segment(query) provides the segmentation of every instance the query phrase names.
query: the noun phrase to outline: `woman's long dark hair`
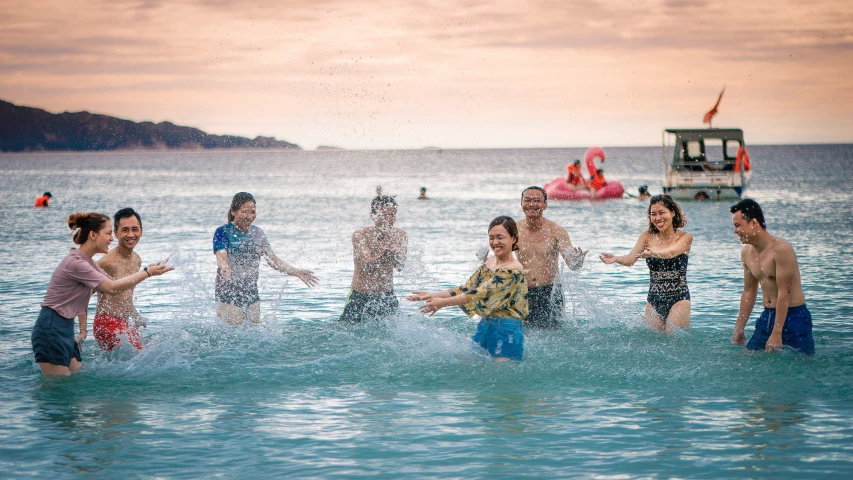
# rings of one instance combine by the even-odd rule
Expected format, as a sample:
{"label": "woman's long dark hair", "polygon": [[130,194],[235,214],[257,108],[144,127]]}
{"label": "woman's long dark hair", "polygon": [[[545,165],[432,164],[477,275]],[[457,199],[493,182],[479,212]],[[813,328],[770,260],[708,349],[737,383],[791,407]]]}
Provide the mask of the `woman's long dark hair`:
{"label": "woman's long dark hair", "polygon": [[235,194],[232,200],[230,208],[228,212],[227,217],[229,223],[233,222],[234,218],[235,218],[232,212],[237,211],[246,203],[249,202],[256,203],[255,199],[250,193],[246,192],[240,192]]}
{"label": "woman's long dark hair", "polygon": [[673,213],[673,217],[672,224],[675,231],[687,225],[687,217],[683,212],[679,204],[672,199],[669,195],[656,195],[651,197],[647,213],[647,217],[649,220],[648,232],[651,234],[655,234],[659,233],[658,229],[652,222],[650,217],[652,205],[660,203]]}
{"label": "woman's long dark hair", "polygon": [[507,216],[499,216],[492,220],[490,224],[488,229],[489,231],[495,226],[499,225],[503,226],[514,240],[512,247],[512,251],[517,251],[518,249],[517,245],[518,239],[518,231],[516,223],[511,217]]}

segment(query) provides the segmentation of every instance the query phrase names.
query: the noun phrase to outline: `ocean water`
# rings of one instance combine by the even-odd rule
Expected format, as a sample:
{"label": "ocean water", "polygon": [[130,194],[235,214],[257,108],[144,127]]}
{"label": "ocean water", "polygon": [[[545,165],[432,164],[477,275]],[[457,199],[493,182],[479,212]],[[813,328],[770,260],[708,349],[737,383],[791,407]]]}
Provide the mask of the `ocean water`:
{"label": "ocean water", "polygon": [[[107,478],[312,477],[843,477],[853,475],[853,261],[846,250],[853,242],[853,146],[750,146],[755,175],[748,194],[764,206],[770,231],[791,241],[798,255],[807,302],[813,314],[817,355],[751,353],[729,344],[742,286],[739,243],[732,232],[727,203],[684,203],[694,241],[688,274],[692,300],[691,328],[669,336],[647,329],[642,319],[649,274],[642,262],[629,269],[600,263],[600,252],[627,252],[645,227],[645,205],[635,199],[572,203],[552,202],[545,215],[567,228],[574,243],[591,251],[580,272],[563,271],[570,323],[558,332],[529,332],[523,362],[494,363],[470,348],[476,323],[454,308],[426,318],[404,299],[400,317],[348,327],[337,325],[352,273],[351,232],[369,223],[369,203],[378,184],[399,200],[398,225],[409,232],[410,260],[396,281],[396,293],[458,286],[476,267],[475,251],[485,243],[489,220],[504,213],[520,219],[520,191],[564,173],[564,164],[583,155],[582,149],[346,152],[225,152],[89,153],[0,155],[0,477]],[[41,378],[30,349],[30,332],[52,271],[72,246],[64,220],[77,209],[111,213],[128,205],[142,214],[145,231],[137,250],[147,264],[177,253],[178,269],[137,286],[135,302],[148,323],[144,351],[101,352],[91,337],[84,343],[82,372],[66,378]],[[314,290],[263,265],[261,274],[262,324],[230,327],[215,319],[213,230],[223,224],[232,194],[248,190],[258,199],[257,225],[265,230],[277,255],[296,265],[314,270],[322,283]],[[663,172],[661,148],[609,148],[607,178],[622,180],[630,193],[643,183],[659,193]],[[55,195],[51,209],[33,209],[34,198],[47,189]],[[419,187],[427,186],[431,201],[416,201]]]}

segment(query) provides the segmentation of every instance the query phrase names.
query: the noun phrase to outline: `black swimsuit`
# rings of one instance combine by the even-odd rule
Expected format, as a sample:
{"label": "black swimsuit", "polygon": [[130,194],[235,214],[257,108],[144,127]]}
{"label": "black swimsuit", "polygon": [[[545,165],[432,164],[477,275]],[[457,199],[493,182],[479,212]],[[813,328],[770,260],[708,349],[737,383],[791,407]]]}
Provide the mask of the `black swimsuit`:
{"label": "black swimsuit", "polygon": [[686,274],[688,262],[688,256],[685,252],[672,258],[667,259],[661,258],[646,258],[646,262],[650,270],[650,282],[647,300],[662,319],[666,320],[672,307],[678,302],[684,300],[691,300],[686,280]]}

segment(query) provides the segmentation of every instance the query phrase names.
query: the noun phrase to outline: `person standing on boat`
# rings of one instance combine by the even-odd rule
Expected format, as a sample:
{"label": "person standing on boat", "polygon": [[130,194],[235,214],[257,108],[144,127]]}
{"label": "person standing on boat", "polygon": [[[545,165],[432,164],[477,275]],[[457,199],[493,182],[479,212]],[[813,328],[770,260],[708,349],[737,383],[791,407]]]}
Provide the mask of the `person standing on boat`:
{"label": "person standing on boat", "polygon": [[543,217],[543,213],[548,207],[547,194],[541,187],[531,186],[523,191],[521,197],[521,206],[525,218],[518,223],[519,240],[518,245],[518,259],[527,271],[529,314],[524,324],[530,328],[549,329],[559,328],[564,318],[564,297],[559,275],[559,258],[562,257],[568,267],[573,270],[580,269],[588,252],[573,246],[566,230],[554,222]]}
{"label": "person standing on boat", "polygon": [[393,196],[376,196],[371,203],[370,215],[375,225],[356,230],[352,236],[354,263],[354,269],[350,293],[339,321],[350,323],[359,323],[365,320],[392,315],[399,312],[399,303],[393,291],[393,278],[394,270],[402,270],[407,257],[407,235],[405,231],[394,226],[398,207]]}
{"label": "person standing on boat", "polygon": [[256,217],[256,203],[254,197],[246,192],[239,192],[233,198],[227,215],[228,223],[216,229],[213,238],[213,249],[218,264],[215,288],[215,295],[218,302],[218,317],[232,325],[240,325],[245,320],[254,323],[260,323],[260,299],[258,290],[259,266],[262,256],[273,269],[298,278],[311,288],[317,285],[317,280],[312,271],[295,268],[276,256],[271,247],[264,232],[259,228],[252,225]]}
{"label": "person standing on boat", "polygon": [[744,246],[741,252],[744,277],[744,284],[739,311],[732,337],[732,344],[739,345],[746,343],[744,329],[756,303],[758,287],[761,287],[764,310],[756,322],[755,331],[746,346],[750,350],[781,351],[784,345],[809,356],[815,353],[811,315],[807,307],[801,284],[800,272],[796,255],[790,243],[767,232],[763,212],[758,203],[751,199],[743,199],[730,208],[735,233]]}
{"label": "person standing on boat", "polygon": [[528,315],[526,274],[522,265],[513,255],[519,240],[517,226],[513,219],[507,216],[499,216],[490,223],[488,231],[489,245],[494,255],[486,259],[463,286],[440,292],[413,291],[407,300],[425,302],[419,309],[422,313],[431,315],[445,307],[458,305],[469,318],[479,314],[482,318],[472,340],[488,352],[497,361],[522,360],[524,345],[523,321]]}
{"label": "person standing on boat", "polygon": [[641,234],[633,249],[627,255],[617,256],[610,253],[603,253],[600,258],[606,264],[616,263],[626,266],[631,266],[640,258],[645,259],[650,271],[650,282],[645,315],[647,323],[656,330],[664,330],[671,335],[675,328],[688,328],[690,323],[690,296],[686,278],[689,252],[694,238],[691,234],[680,230],[688,223],[680,206],[669,195],[656,195],[651,197],[648,212],[649,223],[647,231]]}
{"label": "person standing on boat", "polygon": [[[44,375],[67,375],[82,367],[80,347],[87,336],[87,318],[88,304],[93,290],[112,295],[131,289],[144,280],[171,271],[172,267],[154,264],[118,280],[112,278],[93,261],[93,256],[98,253],[107,254],[113,238],[113,232],[109,217],[101,213],[73,213],[68,219],[68,225],[72,231],[72,241],[80,247],[73,250],[62,260],[50,279],[41,310],[31,335],[32,348],[37,362]],[[78,318],[80,334],[74,337],[74,317]]]}

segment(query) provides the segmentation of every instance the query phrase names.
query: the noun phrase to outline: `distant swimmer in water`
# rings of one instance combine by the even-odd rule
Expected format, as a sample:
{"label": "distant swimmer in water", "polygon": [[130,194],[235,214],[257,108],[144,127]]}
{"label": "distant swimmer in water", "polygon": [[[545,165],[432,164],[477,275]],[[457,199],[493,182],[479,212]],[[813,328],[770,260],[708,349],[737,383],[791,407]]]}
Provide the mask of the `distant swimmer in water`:
{"label": "distant swimmer in water", "polygon": [[[95,318],[93,322],[94,336],[100,348],[109,352],[121,343],[120,336],[124,336],[132,346],[138,350],[143,348],[138,328],[147,326],[133,304],[135,286],[115,295],[99,292]],[[131,208],[124,208],[115,213],[113,220],[118,245],[98,261],[97,265],[113,278],[120,279],[138,272],[142,263],[141,258],[133,251],[143,234],[141,218],[137,212]]]}
{"label": "distant swimmer in water", "polygon": [[668,195],[651,196],[648,212],[649,223],[647,231],[642,233],[633,249],[626,255],[620,257],[606,252],[600,257],[604,263],[631,266],[640,258],[645,259],[650,271],[650,282],[645,315],[648,324],[654,329],[665,330],[671,334],[675,328],[688,328],[690,323],[690,296],[686,278],[689,253],[693,239],[692,234],[678,230],[686,226],[686,218],[678,204]]}
{"label": "distant swimmer in water", "polygon": [[758,203],[751,199],[744,199],[730,208],[735,233],[744,246],[741,252],[744,277],[744,284],[739,311],[732,338],[732,344],[742,345],[746,342],[744,329],[754,308],[759,286],[762,292],[763,312],[756,322],[755,331],[746,346],[750,350],[780,351],[785,345],[796,351],[810,355],[816,353],[812,331],[812,320],[802,289],[800,271],[796,255],[790,243],[767,232],[763,212]]}
{"label": "distant swimmer in water", "polygon": [[638,192],[638,198],[641,200],[645,200],[650,198],[651,197],[648,191],[648,186],[644,185],[643,185],[639,187]]}
{"label": "distant swimmer in water", "polygon": [[393,286],[394,270],[402,270],[407,257],[407,235],[405,231],[394,226],[398,205],[392,196],[376,196],[371,203],[370,216],[375,225],[356,230],[352,236],[354,263],[354,269],[350,293],[340,319],[341,322],[356,323],[371,319],[393,315],[399,312],[399,303],[394,293]]}
{"label": "distant swimmer in water", "polygon": [[40,208],[49,207],[49,203],[53,195],[49,192],[45,192],[42,196],[36,198],[34,206]]}
{"label": "distant swimmer in water", "polygon": [[239,192],[233,198],[227,216],[229,223],[216,229],[213,238],[213,249],[218,265],[215,288],[215,296],[219,303],[218,316],[229,324],[236,325],[242,324],[244,320],[254,323],[260,323],[260,299],[258,290],[259,266],[262,256],[270,267],[283,273],[297,277],[310,287],[317,286],[317,280],[311,271],[293,267],[275,255],[263,231],[252,224],[256,217],[256,203],[254,197],[246,192]]}
{"label": "distant swimmer in water", "polygon": [[559,328],[564,318],[564,297],[559,275],[559,260],[561,256],[571,270],[577,270],[581,268],[588,252],[573,246],[566,230],[554,222],[544,218],[543,213],[548,207],[547,194],[542,188],[533,186],[523,190],[521,197],[521,206],[525,218],[518,223],[518,258],[527,272],[529,314],[524,325],[533,328],[552,329]]}
{"label": "distant swimmer in water", "polygon": [[[61,262],[51,277],[38,318],[31,334],[32,346],[36,361],[45,375],[67,375],[83,366],[79,348],[87,336],[87,315],[88,305],[93,289],[100,293],[114,295],[130,289],[148,278],[168,272],[172,267],[154,264],[116,281],[91,259],[96,253],[108,254],[113,232],[109,217],[98,213],[74,213],[68,219],[68,225],[72,231],[72,241],[80,247],[71,251]],[[73,317],[78,317],[80,333],[75,339]]]}
{"label": "distant swimmer in water", "polygon": [[420,190],[420,194],[418,198],[418,200],[426,200],[430,199],[427,197],[427,188],[425,187],[421,187]]}
{"label": "distant swimmer in water", "polygon": [[517,226],[512,218],[500,215],[490,223],[488,231],[489,245],[494,255],[486,260],[462,286],[439,292],[413,291],[407,300],[425,302],[419,309],[422,313],[431,315],[444,307],[459,306],[468,317],[481,316],[473,341],[488,352],[496,360],[522,360],[524,345],[523,321],[528,315],[528,310],[526,274],[523,265],[512,255],[519,241]]}

